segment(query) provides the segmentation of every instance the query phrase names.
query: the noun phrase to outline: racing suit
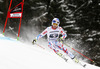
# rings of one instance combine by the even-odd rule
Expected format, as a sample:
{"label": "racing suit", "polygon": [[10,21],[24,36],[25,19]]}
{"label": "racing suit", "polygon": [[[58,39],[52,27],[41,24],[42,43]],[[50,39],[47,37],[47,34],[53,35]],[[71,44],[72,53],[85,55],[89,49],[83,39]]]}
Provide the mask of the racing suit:
{"label": "racing suit", "polygon": [[44,36],[47,35],[48,42],[48,46],[53,50],[54,50],[55,53],[59,52],[59,49],[63,50],[63,51],[69,55],[72,59],[75,57],[72,53],[67,50],[66,45],[65,47],[62,43],[58,41],[59,35],[61,34],[63,39],[64,39],[68,36],[67,35],[62,28],[63,27],[59,27],[59,25],[56,29],[52,28],[52,26],[51,26],[49,27],[48,27],[40,34],[36,37],[36,40],[38,40]]}

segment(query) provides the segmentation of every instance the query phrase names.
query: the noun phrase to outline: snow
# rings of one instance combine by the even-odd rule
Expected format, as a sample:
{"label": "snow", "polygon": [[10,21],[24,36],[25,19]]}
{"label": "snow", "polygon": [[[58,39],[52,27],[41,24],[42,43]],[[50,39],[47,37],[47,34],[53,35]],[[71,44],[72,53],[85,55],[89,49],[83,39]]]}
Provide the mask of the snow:
{"label": "snow", "polygon": [[68,35],[75,36],[81,36],[81,34],[70,34]]}
{"label": "snow", "polygon": [[64,0],[60,0],[62,1],[59,1],[59,3],[64,3]]}
{"label": "snow", "polygon": [[100,35],[100,32],[94,31],[92,31],[91,34],[87,35],[90,37],[93,37],[97,35]]}
{"label": "snow", "polygon": [[100,35],[100,32],[96,33],[99,35]]}
{"label": "snow", "polygon": [[68,4],[68,6],[71,6],[75,8],[78,6],[72,4]]}
{"label": "snow", "polygon": [[85,41],[93,41],[93,38],[89,38]]}
{"label": "snow", "polygon": [[0,14],[2,14],[4,13],[0,11]]}
{"label": "snow", "polygon": [[75,23],[75,21],[67,21],[67,23],[71,24]]}
{"label": "snow", "polygon": [[39,9],[44,9],[46,7],[44,6],[41,6],[37,7],[32,7],[30,8],[34,10]]}
{"label": "snow", "polygon": [[75,27],[71,29],[77,30],[81,29],[79,28],[81,27]]}
{"label": "snow", "polygon": [[98,4],[99,6],[100,4],[100,3]]}
{"label": "snow", "polygon": [[66,25],[68,26],[64,26],[64,28],[70,27],[74,27],[74,25]]}
{"label": "snow", "polygon": [[67,5],[62,4],[61,7],[67,7]]}
{"label": "snow", "polygon": [[92,37],[98,35],[96,34],[90,34],[87,36]]}
{"label": "snow", "polygon": [[3,2],[3,0],[0,0],[0,2]]}
{"label": "snow", "polygon": [[31,21],[37,20],[36,21],[47,14],[49,13],[47,12],[44,13],[40,16],[32,19]]}
{"label": "snow", "polygon": [[4,35],[0,34],[0,37],[4,37]]}
{"label": "snow", "polygon": [[8,37],[6,37],[1,34],[0,35],[0,69],[75,69],[73,68],[78,69],[100,69],[100,67],[94,66],[95,65],[91,65],[87,63],[85,64],[87,64],[86,68],[84,68],[70,59],[71,58],[67,57],[69,59],[68,62],[66,62],[61,58],[53,52],[50,52],[41,48],[39,48],[39,47],[35,45],[31,45],[23,43],[14,39],[12,39]]}

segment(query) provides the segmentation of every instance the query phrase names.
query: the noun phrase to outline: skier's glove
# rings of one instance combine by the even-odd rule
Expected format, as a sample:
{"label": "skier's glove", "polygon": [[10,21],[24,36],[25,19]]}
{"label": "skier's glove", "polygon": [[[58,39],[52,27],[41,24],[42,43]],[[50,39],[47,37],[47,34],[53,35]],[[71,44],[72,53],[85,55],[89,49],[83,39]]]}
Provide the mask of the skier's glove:
{"label": "skier's glove", "polygon": [[64,37],[60,37],[58,40],[59,42],[63,42],[64,39],[62,38]]}
{"label": "skier's glove", "polygon": [[60,41],[63,41],[64,40],[63,37],[60,37]]}
{"label": "skier's glove", "polygon": [[32,43],[35,44],[36,40],[37,39],[33,39]]}

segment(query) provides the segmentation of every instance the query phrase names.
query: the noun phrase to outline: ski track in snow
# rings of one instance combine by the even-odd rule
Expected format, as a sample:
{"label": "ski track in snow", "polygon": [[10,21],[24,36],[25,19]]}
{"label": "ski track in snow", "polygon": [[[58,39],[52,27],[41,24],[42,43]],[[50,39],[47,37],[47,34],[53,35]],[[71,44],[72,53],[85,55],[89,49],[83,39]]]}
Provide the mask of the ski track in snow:
{"label": "ski track in snow", "polygon": [[67,57],[68,59],[68,61],[66,62],[60,57],[53,52],[50,52],[46,50],[44,50],[40,48],[35,45],[31,45],[25,44],[13,39],[6,37],[5,37],[2,35],[0,35],[0,69],[35,69],[33,68],[38,69],[100,69],[100,67],[94,66],[95,65],[91,65],[87,63],[85,64],[87,64],[86,68],[84,68],[70,59],[71,58]]}

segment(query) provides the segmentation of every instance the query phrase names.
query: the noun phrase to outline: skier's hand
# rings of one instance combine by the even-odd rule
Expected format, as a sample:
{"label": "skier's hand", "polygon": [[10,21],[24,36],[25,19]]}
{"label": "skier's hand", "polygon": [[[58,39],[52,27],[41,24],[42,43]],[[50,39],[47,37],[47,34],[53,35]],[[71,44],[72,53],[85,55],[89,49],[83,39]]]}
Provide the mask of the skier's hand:
{"label": "skier's hand", "polygon": [[63,41],[64,40],[63,37],[60,37],[60,41]]}
{"label": "skier's hand", "polygon": [[36,40],[37,39],[33,39],[32,43],[35,44]]}

